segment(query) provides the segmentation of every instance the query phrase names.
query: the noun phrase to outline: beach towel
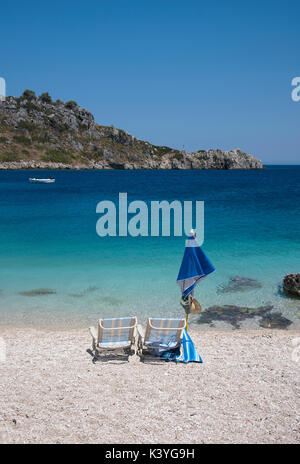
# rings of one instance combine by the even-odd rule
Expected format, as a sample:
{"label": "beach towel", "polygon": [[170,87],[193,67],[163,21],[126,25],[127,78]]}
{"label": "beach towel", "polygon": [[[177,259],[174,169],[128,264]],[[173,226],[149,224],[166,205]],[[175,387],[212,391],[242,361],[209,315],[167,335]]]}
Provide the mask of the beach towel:
{"label": "beach towel", "polygon": [[180,362],[187,363],[192,362],[203,363],[202,359],[197,350],[191,338],[184,328],[182,342],[180,346],[172,350],[164,351],[160,356],[167,361]]}

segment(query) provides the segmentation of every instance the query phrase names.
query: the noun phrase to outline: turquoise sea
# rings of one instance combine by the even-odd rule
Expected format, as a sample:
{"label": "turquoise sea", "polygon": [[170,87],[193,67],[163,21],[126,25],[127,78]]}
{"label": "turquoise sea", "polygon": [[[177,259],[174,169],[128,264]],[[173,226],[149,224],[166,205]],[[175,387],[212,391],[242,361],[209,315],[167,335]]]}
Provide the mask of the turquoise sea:
{"label": "turquoise sea", "polygon": [[[134,314],[142,321],[148,316],[182,315],[183,311],[179,305],[180,293],[176,280],[185,245],[185,237],[116,237],[100,238],[96,233],[96,204],[102,200],[117,200],[119,192],[128,192],[128,200],[203,200],[205,204],[205,239],[203,248],[215,266],[217,270],[198,285],[195,295],[205,309],[215,305],[234,305],[254,308],[264,305],[272,305],[274,310],[293,322],[291,329],[300,328],[300,300],[286,297],[281,292],[280,285],[285,274],[300,272],[300,166],[268,166],[264,171],[0,171],[0,325],[6,325],[58,328],[77,328],[95,324],[99,316],[114,316]],[[234,275],[258,280],[262,287],[238,291],[220,291]],[[56,184],[45,185],[29,184],[28,177],[56,177]],[[256,319],[247,319],[241,323],[241,328],[260,328]],[[192,319],[195,328],[208,329],[208,324],[198,324],[195,315]],[[225,322],[216,321],[215,328],[233,328]]]}

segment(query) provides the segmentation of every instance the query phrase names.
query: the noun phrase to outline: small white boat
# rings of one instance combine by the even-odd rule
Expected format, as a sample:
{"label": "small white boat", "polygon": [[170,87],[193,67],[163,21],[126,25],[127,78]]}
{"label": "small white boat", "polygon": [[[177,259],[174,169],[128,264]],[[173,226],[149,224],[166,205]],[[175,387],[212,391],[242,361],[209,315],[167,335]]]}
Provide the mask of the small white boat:
{"label": "small white boat", "polygon": [[29,182],[34,183],[53,183],[55,182],[55,178],[44,178],[46,179],[38,178],[29,178]]}

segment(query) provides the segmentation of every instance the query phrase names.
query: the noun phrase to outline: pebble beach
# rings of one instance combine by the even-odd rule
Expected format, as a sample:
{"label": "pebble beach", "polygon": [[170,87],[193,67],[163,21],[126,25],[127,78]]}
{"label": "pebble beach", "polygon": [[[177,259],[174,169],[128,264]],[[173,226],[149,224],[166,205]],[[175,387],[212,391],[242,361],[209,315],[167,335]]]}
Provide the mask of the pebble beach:
{"label": "pebble beach", "polygon": [[142,362],[138,356],[132,356],[128,360],[120,358],[94,362],[90,352],[91,340],[87,330],[47,331],[36,329],[0,328],[0,336],[6,347],[6,360],[0,361],[0,442],[5,443],[95,443],[117,444],[150,443],[190,444],[203,443],[299,443],[299,361],[300,331],[287,330],[219,331],[203,331],[191,330],[190,334],[203,359],[203,364],[177,364],[170,362]]}

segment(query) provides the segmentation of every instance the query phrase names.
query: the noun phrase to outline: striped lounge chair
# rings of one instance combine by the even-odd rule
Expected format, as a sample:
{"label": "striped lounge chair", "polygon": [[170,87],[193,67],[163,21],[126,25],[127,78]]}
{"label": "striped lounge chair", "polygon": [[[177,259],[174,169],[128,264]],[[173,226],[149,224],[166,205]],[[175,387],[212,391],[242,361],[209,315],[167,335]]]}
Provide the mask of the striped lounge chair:
{"label": "striped lounge chair", "polygon": [[99,319],[98,324],[98,333],[94,327],[89,328],[92,339],[92,346],[96,357],[102,354],[114,351],[122,351],[129,352],[133,349],[136,354],[136,333],[137,321],[136,317],[121,317],[119,318],[111,318]]}
{"label": "striped lounge chair", "polygon": [[160,356],[165,351],[176,348],[181,345],[182,336],[186,323],[185,319],[175,319],[153,318],[148,318],[147,324],[145,332],[140,325],[137,326],[138,334],[138,352],[140,356],[146,354],[156,356]]}

